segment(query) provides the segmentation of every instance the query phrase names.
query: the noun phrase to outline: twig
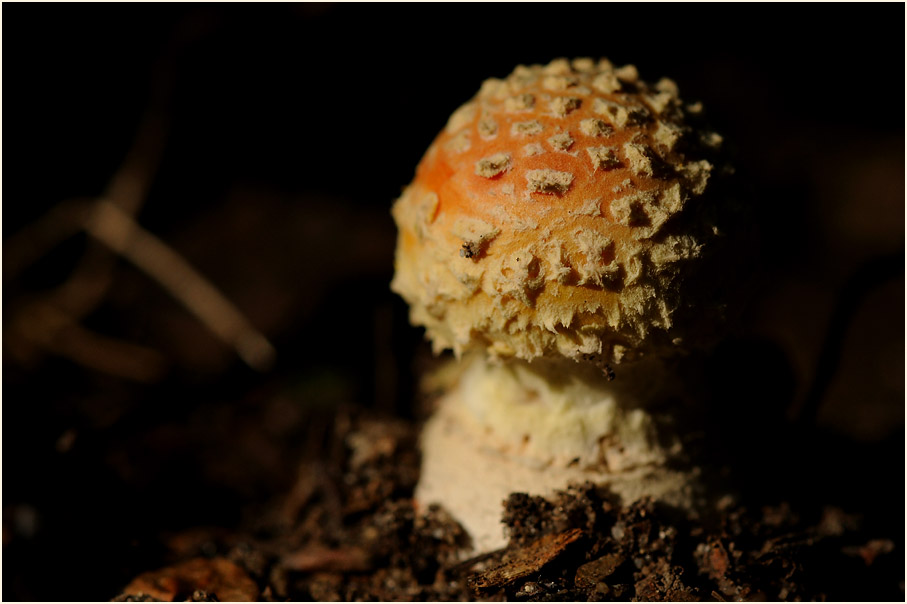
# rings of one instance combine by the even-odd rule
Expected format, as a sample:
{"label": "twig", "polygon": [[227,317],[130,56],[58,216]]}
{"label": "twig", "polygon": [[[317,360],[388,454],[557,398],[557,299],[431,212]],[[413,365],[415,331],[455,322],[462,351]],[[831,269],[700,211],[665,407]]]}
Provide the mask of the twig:
{"label": "twig", "polygon": [[[129,216],[135,216],[144,202],[162,156],[167,129],[166,120],[159,109],[152,107],[145,113],[133,143],[121,165],[117,170],[97,204],[104,202],[113,203]],[[89,246],[79,264],[67,280],[53,293],[53,303],[75,318],[80,319],[96,308],[106,294],[112,282],[116,259],[103,247]]]}
{"label": "twig", "polygon": [[27,226],[3,242],[3,279],[8,281],[14,278],[23,270],[44,256],[62,242],[80,232],[83,228],[84,221],[91,211],[91,200],[74,199],[62,202],[56,205],[35,222]]}
{"label": "twig", "polygon": [[212,333],[236,350],[237,354],[251,367],[260,371],[267,370],[275,360],[275,350],[268,340],[249,323],[233,304],[180,256],[159,239],[139,226],[132,217],[115,204],[101,199],[92,216],[86,221],[85,228],[90,235],[134,264],[149,275],[207,326]]}
{"label": "twig", "polygon": [[27,358],[32,350],[23,347],[23,340],[41,347],[90,368],[109,374],[144,383],[156,383],[163,375],[166,368],[166,361],[160,353],[148,348],[96,334],[82,327],[69,316],[45,301],[36,301],[22,310],[13,323],[12,337],[8,341],[10,352],[22,359]]}
{"label": "twig", "polygon": [[270,343],[246,321],[236,308],[171,248],[137,225],[135,217],[144,202],[163,154],[169,102],[172,96],[174,67],[178,53],[195,34],[177,31],[154,70],[153,98],[126,157],[110,181],[104,195],[94,201],[73,201],[60,204],[35,223],[4,243],[4,279],[10,279],[61,242],[84,229],[95,239],[66,281],[51,293],[25,307],[13,320],[11,349],[18,357],[27,358],[36,344],[92,368],[142,381],[154,380],[163,370],[163,358],[154,351],[95,334],[79,326],[79,321],[94,310],[108,292],[112,283],[116,257],[110,253],[111,249],[125,257],[156,280],[191,311],[218,337],[233,347],[241,358],[254,369],[265,370],[273,363],[275,352]]}

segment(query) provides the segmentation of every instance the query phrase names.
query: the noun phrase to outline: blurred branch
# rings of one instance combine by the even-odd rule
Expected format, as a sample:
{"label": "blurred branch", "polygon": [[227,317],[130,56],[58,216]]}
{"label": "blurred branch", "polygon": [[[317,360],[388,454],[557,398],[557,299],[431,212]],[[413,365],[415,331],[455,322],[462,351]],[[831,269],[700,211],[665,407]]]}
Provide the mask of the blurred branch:
{"label": "blurred branch", "polygon": [[[134,142],[122,164],[112,178],[104,194],[95,204],[105,201],[113,203],[129,216],[135,216],[144,202],[162,156],[167,129],[166,119],[157,111],[152,109],[146,113],[141,123]],[[79,264],[70,276],[53,295],[53,303],[76,319],[80,319],[93,311],[105,296],[112,282],[116,258],[104,247],[95,245],[89,247]],[[84,220],[78,224],[81,229],[85,224]]]}
{"label": "blurred branch", "polygon": [[[95,201],[74,200],[61,203],[36,222],[9,239],[4,246],[4,277],[9,280],[66,239],[84,230],[100,244],[90,247],[76,268],[63,284],[43,299],[33,302],[15,316],[13,333],[36,345],[69,358],[87,367],[139,381],[152,381],[162,374],[164,363],[159,354],[148,349],[95,334],[78,325],[79,321],[94,310],[106,295],[112,283],[116,257],[111,250],[130,261],[154,279],[254,369],[264,371],[272,365],[276,355],[271,343],[250,324],[233,304],[171,248],[136,223],[134,216],[143,203],[162,153],[165,128],[161,117],[153,112],[148,114],[126,159],[109,184],[105,195]],[[27,356],[28,344],[12,342],[20,358]]]}
{"label": "blurred branch", "polygon": [[251,326],[238,309],[183,258],[159,239],[139,226],[135,218],[145,201],[163,155],[168,127],[168,109],[175,81],[176,61],[182,49],[203,33],[195,19],[187,19],[176,28],[153,71],[150,104],[140,123],[134,142],[102,195],[95,200],[74,200],[61,203],[4,243],[4,280],[11,279],[70,237],[83,231],[93,238],[77,266],[63,283],[52,292],[26,304],[12,319],[8,346],[15,356],[26,360],[40,348],[65,356],[84,366],[139,381],[153,381],[164,373],[165,363],[160,353],[143,347],[95,334],[78,323],[98,307],[113,284],[117,255],[124,257],[150,276],[197,317],[214,335],[233,348],[248,365],[262,372],[274,362],[275,350],[266,338]]}
{"label": "blurred branch", "polygon": [[268,340],[249,323],[235,306],[179,255],[157,238],[140,227],[129,214],[113,203],[102,200],[97,203],[95,214],[85,223],[88,233],[147,273],[200,320],[220,339],[234,348],[239,356],[251,367],[260,371],[268,370],[275,358],[275,350]]}
{"label": "blurred branch", "polygon": [[36,221],[9,238],[3,245],[3,280],[10,280],[18,276],[20,272],[37,261],[62,242],[75,235],[82,230],[85,219],[91,211],[91,204],[89,200],[70,200],[59,203]]}
{"label": "blurred branch", "polygon": [[36,345],[92,369],[143,383],[153,383],[163,377],[167,364],[165,358],[158,352],[145,347],[99,335],[82,327],[69,316],[46,302],[36,301],[21,312],[12,325],[16,336],[9,340],[11,353],[23,362],[33,355]]}

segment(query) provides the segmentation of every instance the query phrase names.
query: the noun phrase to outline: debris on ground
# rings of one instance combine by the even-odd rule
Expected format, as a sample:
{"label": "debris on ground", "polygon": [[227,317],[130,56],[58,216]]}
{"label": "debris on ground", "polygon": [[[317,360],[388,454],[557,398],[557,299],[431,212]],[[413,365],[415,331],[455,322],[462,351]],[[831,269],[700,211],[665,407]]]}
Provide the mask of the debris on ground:
{"label": "debris on ground", "polygon": [[884,580],[886,568],[897,562],[896,547],[892,540],[866,538],[859,518],[831,505],[816,513],[812,525],[787,502],[750,510],[729,497],[721,498],[707,514],[695,515],[645,499],[624,506],[609,491],[591,484],[577,484],[549,499],[516,492],[503,504],[503,521],[511,541],[506,549],[473,556],[465,532],[441,506],[418,509],[411,496],[418,476],[417,425],[399,420],[382,420],[354,411],[339,415],[331,435],[341,446],[327,446],[334,455],[315,463],[302,459],[299,477],[288,493],[249,523],[233,531],[194,529],[166,540],[170,556],[186,558],[160,570],[141,573],[122,590],[116,601],[340,600],[403,601],[731,601],[848,599],[847,579],[867,582]]}

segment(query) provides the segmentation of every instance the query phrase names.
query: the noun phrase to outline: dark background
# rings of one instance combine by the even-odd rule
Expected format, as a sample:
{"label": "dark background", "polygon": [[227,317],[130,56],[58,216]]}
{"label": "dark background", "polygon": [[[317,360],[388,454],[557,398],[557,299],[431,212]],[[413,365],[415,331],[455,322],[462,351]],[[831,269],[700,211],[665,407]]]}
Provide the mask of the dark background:
{"label": "dark background", "polygon": [[[485,77],[506,75],[519,63],[545,63],[556,57],[606,56],[616,64],[635,63],[644,79],[673,78],[685,100],[701,100],[732,151],[761,236],[750,304],[732,337],[711,360],[720,405],[711,416],[741,461],[735,479],[743,485],[771,485],[795,499],[803,490],[873,518],[872,530],[895,539],[903,557],[904,349],[904,11],[903,5],[616,5],[586,4],[328,5],[6,5],[3,32],[3,243],[3,497],[4,599],[109,599],[135,574],[156,563],[161,533],[199,526],[231,526],[291,483],[313,412],[352,403],[412,418],[413,360],[425,352],[420,333],[406,324],[406,307],[387,290],[393,268],[394,229],[388,209],[450,113],[474,94]],[[171,246],[224,292],[277,347],[277,363],[269,372],[253,372],[148,277],[121,259],[111,267],[111,288],[78,322],[88,332],[151,351],[155,371],[135,376],[89,366],[85,359],[35,339],[28,308],[69,279],[93,246],[77,233],[22,264],[23,231],[65,200],[99,197],[126,158],[145,119],[152,134],[135,155],[151,176],[137,222]]]}

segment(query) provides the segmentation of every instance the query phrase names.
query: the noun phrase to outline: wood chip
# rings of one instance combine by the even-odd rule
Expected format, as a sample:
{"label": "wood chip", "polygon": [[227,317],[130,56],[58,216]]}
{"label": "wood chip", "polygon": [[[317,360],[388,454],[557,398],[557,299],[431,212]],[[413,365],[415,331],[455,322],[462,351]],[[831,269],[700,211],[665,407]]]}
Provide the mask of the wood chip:
{"label": "wood chip", "polygon": [[488,592],[504,587],[538,572],[545,566],[564,553],[569,546],[581,538],[584,533],[579,529],[572,529],[565,532],[544,536],[513,552],[510,560],[471,577],[467,581],[470,588],[477,593]]}
{"label": "wood chip", "polygon": [[584,564],[577,569],[575,577],[575,583],[578,587],[585,588],[591,588],[611,575],[626,561],[626,556],[620,552],[610,553]]}

